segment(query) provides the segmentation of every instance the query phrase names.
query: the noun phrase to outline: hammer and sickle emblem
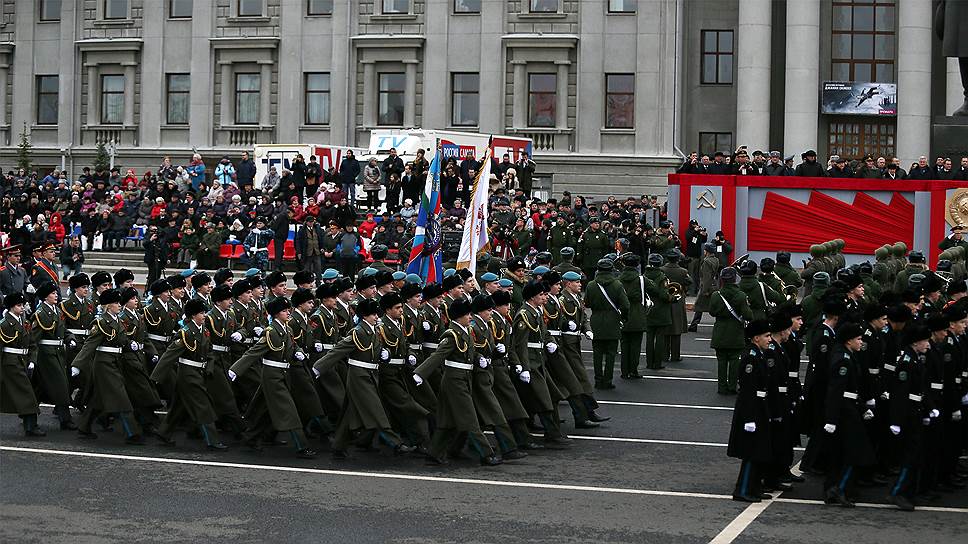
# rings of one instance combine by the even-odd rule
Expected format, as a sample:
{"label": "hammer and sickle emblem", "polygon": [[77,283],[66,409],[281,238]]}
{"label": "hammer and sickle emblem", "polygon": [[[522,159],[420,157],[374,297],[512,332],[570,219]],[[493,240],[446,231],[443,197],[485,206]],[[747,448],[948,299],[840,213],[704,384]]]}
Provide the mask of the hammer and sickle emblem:
{"label": "hammer and sickle emblem", "polygon": [[697,209],[708,208],[715,209],[717,208],[716,197],[712,191],[708,189],[704,189],[696,198],[697,202]]}

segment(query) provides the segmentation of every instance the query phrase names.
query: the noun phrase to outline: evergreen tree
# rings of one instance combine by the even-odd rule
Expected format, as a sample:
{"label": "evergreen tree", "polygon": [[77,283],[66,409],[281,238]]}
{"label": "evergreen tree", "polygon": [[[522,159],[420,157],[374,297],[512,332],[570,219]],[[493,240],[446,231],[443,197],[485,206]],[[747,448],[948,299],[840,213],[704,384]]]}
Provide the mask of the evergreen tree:
{"label": "evergreen tree", "polygon": [[25,121],[20,136],[20,142],[18,145],[18,155],[17,162],[19,168],[23,168],[28,174],[31,170],[32,162],[32,156],[30,138],[26,123]]}
{"label": "evergreen tree", "polygon": [[110,157],[103,142],[98,142],[96,149],[96,157],[94,163],[94,168],[95,172],[100,171],[107,171],[110,167]]}

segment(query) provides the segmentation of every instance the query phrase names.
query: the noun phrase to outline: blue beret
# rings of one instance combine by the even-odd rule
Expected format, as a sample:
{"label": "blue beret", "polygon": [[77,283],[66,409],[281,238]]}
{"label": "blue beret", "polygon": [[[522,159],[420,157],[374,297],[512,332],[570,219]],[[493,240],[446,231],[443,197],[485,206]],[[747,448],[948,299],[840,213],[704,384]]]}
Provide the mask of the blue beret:
{"label": "blue beret", "polygon": [[181,276],[187,278],[191,276],[195,273],[195,269],[193,268],[189,268],[191,269],[186,269],[181,272],[180,273]]}
{"label": "blue beret", "polygon": [[549,272],[551,270],[547,267],[542,265],[537,267],[533,270],[534,275],[535,274],[545,274]]}
{"label": "blue beret", "polygon": [[506,288],[511,287],[513,286],[513,282],[509,279],[505,278],[499,280],[499,286],[502,288]]}
{"label": "blue beret", "polygon": [[412,273],[406,275],[405,280],[407,283],[420,284],[424,281],[423,280],[419,275]]}
{"label": "blue beret", "polygon": [[407,273],[400,271],[396,271],[392,273],[392,277],[394,281],[398,281],[403,280],[407,277]]}
{"label": "blue beret", "polygon": [[449,268],[444,271],[443,278],[445,278],[449,277],[453,275],[457,272],[455,268]]}
{"label": "blue beret", "polygon": [[245,271],[245,277],[250,277],[257,276],[261,274],[260,270],[256,268],[251,268]]}
{"label": "blue beret", "polygon": [[573,271],[568,271],[562,275],[562,279],[566,281],[581,281],[581,275]]}
{"label": "blue beret", "polygon": [[361,276],[362,277],[366,277],[374,275],[378,273],[377,269],[371,267],[367,267],[362,271]]}
{"label": "blue beret", "polygon": [[329,268],[324,271],[322,278],[324,280],[331,280],[339,278],[339,273],[336,269]]}
{"label": "blue beret", "polygon": [[481,276],[481,281],[489,283],[490,282],[498,281],[499,277],[495,274],[491,272],[487,272]]}

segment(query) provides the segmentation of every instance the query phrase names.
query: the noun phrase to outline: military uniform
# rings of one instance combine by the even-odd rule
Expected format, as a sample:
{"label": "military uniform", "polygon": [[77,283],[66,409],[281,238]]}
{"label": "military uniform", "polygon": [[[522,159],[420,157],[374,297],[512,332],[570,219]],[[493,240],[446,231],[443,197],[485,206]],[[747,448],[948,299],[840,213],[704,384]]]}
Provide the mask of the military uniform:
{"label": "military uniform", "polygon": [[711,300],[714,294],[719,288],[718,276],[721,267],[719,259],[713,254],[706,254],[699,266],[700,286],[694,306],[694,316],[689,329],[693,332],[697,331],[697,326],[701,321],[703,313],[710,311],[710,306]]}
{"label": "military uniform", "polygon": [[711,298],[710,313],[715,319],[711,337],[711,347],[715,350],[718,366],[718,390],[719,394],[735,393],[740,362],[744,347],[743,339],[745,323],[752,320],[752,313],[745,293],[734,283],[728,282]]}
{"label": "military uniform", "polygon": [[577,243],[576,249],[581,263],[581,267],[586,277],[594,277],[598,261],[611,251],[611,242],[606,234],[601,230],[594,230],[589,228],[582,234]]}
{"label": "military uniform", "polygon": [[759,503],[760,497],[760,482],[764,471],[772,460],[770,426],[771,414],[769,408],[768,385],[769,380],[767,364],[762,351],[754,346],[746,346],[739,364],[742,368],[738,375],[736,404],[734,408],[727,452],[730,457],[741,459],[741,468],[733,494],[733,499]]}
{"label": "military uniform", "polygon": [[325,434],[329,432],[329,425],[323,423],[324,412],[315,383],[315,377],[311,369],[312,365],[310,354],[320,353],[315,349],[315,342],[309,320],[309,316],[303,314],[297,309],[292,309],[290,319],[287,323],[297,350],[307,356],[303,361],[293,361],[289,369],[290,389],[293,400],[297,407],[303,425],[305,429],[313,428]]}
{"label": "military uniform", "polygon": [[660,268],[670,282],[678,283],[683,289],[677,300],[672,300],[670,307],[672,322],[666,337],[666,344],[668,348],[668,355],[664,354],[663,359],[673,362],[681,362],[681,335],[687,331],[687,321],[685,292],[692,283],[692,279],[687,270],[672,260]]}
{"label": "military uniform", "polygon": [[757,279],[755,275],[742,275],[739,282],[739,287],[747,296],[754,320],[757,319],[766,319],[768,314],[771,313],[776,306],[784,304],[787,300],[783,295]]}
{"label": "military uniform", "polygon": [[494,348],[491,359],[492,377],[493,381],[492,392],[500,404],[502,411],[510,426],[516,442],[519,447],[528,448],[534,445],[527,427],[529,415],[520,398],[513,381],[511,370],[508,365],[508,354],[511,347],[511,322],[507,318],[495,311],[489,324],[491,337]]}
{"label": "military uniform", "polygon": [[[808,434],[810,438],[801,463],[803,469],[812,470],[821,456],[820,441],[825,415],[825,406],[829,381],[831,360],[836,343],[836,332],[826,323],[821,322],[809,332],[807,343],[809,349],[808,356],[808,366],[804,384],[804,426],[801,430],[803,434]],[[820,464],[825,463],[825,455]]]}
{"label": "military uniform", "polygon": [[228,371],[233,362],[231,346],[237,344],[246,345],[233,339],[232,336],[238,334],[236,338],[240,338],[239,325],[231,308],[225,311],[213,306],[206,317],[205,326],[211,341],[211,349],[208,360],[209,370],[206,374],[205,387],[209,394],[218,421],[223,427],[231,430],[237,435],[242,433],[245,427],[240,414],[231,382],[228,377]]}
{"label": "military uniform", "polygon": [[[630,317],[630,302],[620,281],[616,278],[611,270],[600,270],[586,288],[584,296],[584,304],[591,312],[590,324],[593,335],[592,346],[596,387],[610,388],[615,359],[624,328],[624,324]],[[623,372],[628,370],[623,368]]]}
{"label": "military uniform", "polygon": [[[337,367],[326,374],[319,377],[316,381],[320,398],[324,412],[331,424],[336,424],[345,398],[345,389],[344,385],[346,372],[346,363],[337,363]],[[309,322],[314,342],[319,342],[324,350],[320,353],[325,353],[334,348],[340,338],[336,312],[321,305],[310,317]]]}
{"label": "military uniform", "polygon": [[0,395],[0,412],[18,414],[23,421],[25,431],[29,434],[34,433],[39,436],[44,433],[37,428],[37,418],[39,411],[39,405],[27,373],[28,363],[28,354],[31,344],[29,330],[23,321],[23,317],[18,318],[8,311],[0,323],[0,374],[0,384],[2,388]]}
{"label": "military uniform", "polygon": [[407,337],[404,330],[408,323],[402,318],[398,321],[383,316],[381,324],[377,328],[383,349],[387,350],[388,358],[381,360],[379,375],[379,392],[390,420],[401,435],[407,437],[408,443],[415,446],[425,446],[430,437],[427,418],[430,412],[411,395],[410,385],[413,381],[411,369],[416,362],[416,356],[411,353]]}
{"label": "military uniform", "polygon": [[[621,377],[625,379],[636,379],[640,377],[638,369],[641,358],[643,334],[646,328],[646,321],[648,313],[653,303],[651,297],[656,296],[654,284],[638,272],[637,267],[626,267],[619,276],[629,305],[628,316],[622,325],[620,346],[621,352],[620,361]],[[611,384],[611,368],[605,367],[605,384]]]}
{"label": "military uniform", "polygon": [[499,372],[507,373],[506,364],[496,371],[493,365],[493,357],[505,355],[497,352],[490,322],[486,322],[478,315],[473,315],[470,324],[476,352],[488,362],[484,365],[475,365],[472,374],[472,393],[475,409],[482,427],[493,431],[502,457],[524,457],[516,453],[518,447],[506,416],[494,390],[495,374]]}
{"label": "military uniform", "polygon": [[[64,317],[65,331],[64,341],[65,345],[65,372],[69,372],[70,363],[75,359],[88,335],[95,318],[95,306],[93,302],[79,297],[75,292],[60,302],[60,307]],[[74,397],[74,406],[83,407],[83,393],[85,389],[86,375],[80,375],[69,378],[70,390],[78,389],[82,392]]]}
{"label": "military uniform", "polygon": [[663,368],[662,361],[668,354],[667,337],[673,324],[672,315],[671,296],[668,290],[668,280],[663,272],[658,267],[650,266],[643,271],[643,276],[651,281],[657,288],[657,296],[653,297],[653,306],[646,318],[645,334],[646,338],[646,361],[648,369],[658,369]]}
{"label": "military uniform", "polygon": [[[548,344],[551,338],[547,331],[541,310],[534,307],[529,303],[525,303],[512,321],[511,346],[509,353],[509,363],[524,384],[519,390],[525,405],[530,411],[537,414],[544,428],[545,440],[555,442],[565,438],[560,430],[556,403],[552,400],[559,394],[546,364]],[[521,378],[523,372],[528,372],[527,378]]]}
{"label": "military uniform", "polygon": [[581,349],[581,337],[589,332],[588,319],[581,298],[565,290],[559,297],[562,314],[563,330],[559,348],[570,366],[581,387],[581,395],[590,419],[594,421],[603,421],[608,418],[599,418],[594,412],[599,406],[594,397],[594,391],[582,358]]}
{"label": "military uniform", "polygon": [[[150,432],[156,425],[158,418],[154,411],[162,406],[162,402],[154,385],[151,381],[147,370],[147,358],[156,354],[152,345],[146,342],[145,325],[139,311],[126,308],[122,308],[119,319],[129,344],[123,348],[122,371],[127,392],[134,408],[135,414],[139,422],[146,431]],[[132,347],[131,342],[137,344]]]}
{"label": "military uniform", "polygon": [[38,387],[40,398],[55,405],[54,412],[57,416],[63,428],[74,428],[70,411],[70,389],[67,370],[64,359],[64,343],[65,327],[60,308],[42,300],[31,317],[30,344],[34,352],[30,360],[35,361],[34,380]]}
{"label": "military uniform", "polygon": [[[576,334],[578,330],[571,330],[561,311],[561,304],[557,296],[549,294],[547,301],[542,310],[547,329],[552,340],[558,347],[555,351],[547,356],[547,366],[558,390],[571,407],[576,427],[581,428],[596,427],[595,423],[590,423],[587,408],[582,398],[583,388],[566,358],[561,345],[564,333]],[[558,399],[552,399],[557,403]]]}

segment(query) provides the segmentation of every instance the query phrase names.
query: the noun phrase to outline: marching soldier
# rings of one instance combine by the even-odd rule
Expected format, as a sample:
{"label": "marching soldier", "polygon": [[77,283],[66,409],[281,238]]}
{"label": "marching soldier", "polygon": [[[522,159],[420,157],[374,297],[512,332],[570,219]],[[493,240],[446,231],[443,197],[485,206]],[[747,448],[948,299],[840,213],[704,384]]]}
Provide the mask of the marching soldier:
{"label": "marching soldier", "polygon": [[[230,349],[231,358],[229,365],[240,359],[258,340],[263,331],[257,316],[259,310],[252,300],[253,294],[253,283],[251,278],[243,278],[233,283],[232,288],[233,301],[231,309],[237,325],[233,334],[238,333],[239,340],[231,342]],[[260,366],[256,365],[251,372],[245,373],[233,382],[233,390],[240,414],[244,412],[259,386]]]}
{"label": "marching soldier", "polygon": [[805,295],[810,295],[814,287],[814,282],[815,274],[821,272],[828,273],[823,259],[824,255],[824,247],[818,244],[813,244],[809,249],[810,257],[810,261],[804,263],[803,269],[800,273],[800,277],[804,281],[805,291]]}
{"label": "marching soldier", "polygon": [[65,327],[60,308],[57,304],[58,295],[56,286],[51,281],[37,287],[36,295],[39,302],[35,311],[31,317],[33,322],[30,332],[32,355],[30,359],[35,368],[33,374],[41,397],[54,405],[54,412],[58,419],[62,430],[76,430],[70,411],[70,391],[67,370],[64,359],[64,343]]}
{"label": "marching soldier", "polygon": [[[602,258],[598,263],[595,279],[589,282],[585,292],[584,305],[592,312],[590,321],[595,379],[595,387],[599,389],[613,389],[612,378],[614,364],[625,323],[630,317],[630,303],[620,281],[614,276],[612,262]],[[623,374],[636,371],[622,368]]]}
{"label": "marching soldier", "polygon": [[660,268],[665,260],[660,253],[653,253],[648,256],[648,266],[643,272],[643,276],[652,282],[657,290],[657,296],[652,298],[653,305],[646,318],[645,334],[646,340],[646,355],[647,369],[661,369],[665,366],[661,364],[668,352],[668,347],[666,341],[667,335],[672,326],[672,296],[668,290],[668,279]]}
{"label": "marching soldier", "polygon": [[[644,378],[638,370],[641,357],[643,334],[646,328],[647,315],[653,305],[652,297],[659,295],[654,283],[641,274],[639,256],[632,253],[627,253],[618,260],[624,265],[619,277],[629,304],[628,315],[621,325],[621,356],[620,367],[622,379],[632,380]],[[606,378],[604,388],[609,389],[611,384],[611,368],[607,367],[604,371]],[[610,308],[606,310],[609,316],[616,315],[614,311]]]}
{"label": "marching soldier", "polygon": [[0,344],[3,348],[0,352],[0,381],[3,387],[3,395],[0,399],[0,412],[17,414],[22,420],[26,437],[41,437],[46,435],[45,431],[38,426],[39,405],[30,382],[28,357],[30,346],[30,333],[24,322],[24,306],[27,301],[23,293],[15,293],[4,296],[5,315],[0,323]]}
{"label": "marching soldier", "polygon": [[[82,273],[70,277],[68,281],[71,294],[59,304],[63,313],[65,328],[65,366],[69,366],[77,355],[89,332],[95,318],[95,304],[89,300],[90,294],[90,280],[87,274]],[[69,390],[83,390],[84,377],[72,376],[68,379],[70,384]],[[82,394],[77,394],[74,399],[73,405],[79,408],[83,407]],[[65,368],[65,372],[69,372],[70,368]]]}
{"label": "marching soldier", "polygon": [[163,405],[154,385],[151,381],[147,369],[147,356],[155,354],[154,348],[150,343],[146,343],[146,327],[139,308],[140,302],[137,290],[132,287],[120,287],[122,309],[119,315],[119,321],[130,344],[123,347],[122,370],[126,390],[134,408],[135,416],[146,434],[153,434],[158,420],[155,411]]}
{"label": "marching soldier", "polygon": [[710,313],[715,319],[710,345],[715,350],[718,368],[718,394],[735,394],[739,368],[744,346],[741,333],[753,317],[746,294],[736,284],[736,270],[729,266],[720,271],[720,288],[712,297],[710,303]]}
{"label": "marching soldier", "polygon": [[[316,354],[320,354],[330,351],[340,339],[336,313],[337,299],[339,288],[335,283],[323,283],[315,292],[319,305],[316,311],[310,317],[309,322],[314,345],[321,348]],[[332,425],[337,424],[345,395],[344,385],[346,370],[344,365],[340,362],[341,370],[335,370],[323,375],[316,381],[320,398],[324,412]]]}
{"label": "marching soldier", "polygon": [[581,340],[582,336],[592,339],[593,335],[588,326],[588,320],[581,297],[582,287],[581,283],[582,277],[580,272],[570,271],[562,275],[562,291],[559,297],[561,306],[563,324],[560,348],[564,357],[567,361],[580,385],[581,395],[590,421],[600,423],[612,418],[599,415],[596,411],[600,406],[594,397],[594,391],[582,358],[581,349]]}
{"label": "marching soldier", "polygon": [[225,282],[212,290],[211,294],[212,306],[206,318],[205,326],[211,341],[211,349],[208,360],[209,370],[206,375],[205,387],[209,394],[219,427],[231,430],[236,436],[240,436],[245,428],[228,374],[228,370],[234,362],[232,346],[238,345],[245,346],[239,323],[232,308],[233,303],[232,288]]}
{"label": "marching soldier", "polygon": [[[143,310],[145,319],[146,335],[147,341],[152,345],[151,356],[149,360],[149,370],[153,370],[159,359],[160,355],[164,353],[172,339],[172,334],[176,331],[181,314],[171,299],[171,285],[167,279],[160,279],[150,286],[151,302]],[[172,383],[161,383],[163,396],[167,397]]]}
{"label": "marching soldier", "polygon": [[[408,357],[408,362],[413,361],[409,366],[410,374],[424,360],[423,346],[427,333],[424,329],[422,311],[424,295],[424,290],[416,283],[406,283],[402,289],[400,294],[403,301],[403,313],[402,317],[405,336],[408,344],[409,354],[412,358]],[[428,411],[428,420],[432,424],[437,404],[437,399],[433,387],[416,387],[409,378],[404,382],[415,400]],[[437,336],[430,339],[436,341]]]}
{"label": "marching soldier", "polygon": [[923,428],[932,424],[937,415],[931,416],[936,409],[925,398],[926,390],[929,386],[925,379],[925,355],[930,348],[930,332],[927,327],[917,324],[907,328],[904,333],[904,344],[896,363],[896,370],[889,385],[890,412],[889,419],[889,430],[897,443],[900,465],[900,470],[887,498],[901,510],[910,511],[915,510],[914,499],[918,484],[923,454]]}
{"label": "marching soldier", "polygon": [[798,289],[803,286],[803,281],[797,271],[793,269],[790,263],[791,256],[789,252],[778,252],[776,255],[776,262],[774,272],[779,278],[784,285],[791,286],[796,286]]}
{"label": "marching soldier", "polygon": [[[376,328],[380,305],[375,300],[363,299],[355,309],[360,321],[350,334],[340,340],[332,350],[315,362],[313,367],[319,377],[332,371],[339,362],[344,361],[348,364],[346,376],[346,399],[332,445],[334,459],[348,459],[346,450],[354,433],[359,433],[356,445],[369,449],[375,438],[389,447],[398,455],[415,451],[412,447],[405,445],[397,434],[393,431],[380,397],[377,377],[381,359],[389,359],[389,353],[381,343],[381,338]],[[388,357],[382,357],[385,351]]]}
{"label": "marching soldier", "polygon": [[192,299],[197,299],[203,301],[208,307],[212,307],[211,293],[214,286],[212,279],[207,273],[203,272],[191,276],[191,284],[193,288]]}
{"label": "marching soldier", "polygon": [[823,320],[808,332],[807,344],[809,348],[808,358],[809,362],[804,384],[804,408],[805,412],[803,433],[810,436],[801,464],[802,471],[808,472],[825,467],[827,459],[820,442],[825,422],[825,406],[829,384],[831,359],[834,354],[834,349],[837,345],[836,338],[836,328],[846,310],[846,306],[843,301],[830,298],[823,303]]}
{"label": "marching soldier", "polygon": [[527,280],[525,263],[523,258],[519,256],[515,256],[506,262],[506,268],[501,271],[501,278],[510,281],[512,285],[512,308],[519,308],[523,303],[522,289]]}
{"label": "marching soldier", "polygon": [[739,267],[740,278],[739,287],[747,296],[754,319],[765,319],[777,306],[785,303],[786,299],[782,294],[774,290],[757,278],[757,264],[751,260],[745,260]]}
{"label": "marching soldier", "polygon": [[411,369],[417,365],[417,356],[411,352],[406,332],[408,324],[404,317],[404,300],[398,293],[389,293],[381,298],[380,305],[383,316],[377,328],[383,347],[387,352],[389,357],[381,361],[378,388],[389,418],[408,440],[409,444],[414,446],[422,453],[428,453],[426,446],[430,438],[427,418],[429,411],[415,400],[409,389],[409,384],[413,382]]}
{"label": "marching soldier", "polygon": [[210,367],[211,333],[206,327],[208,309],[203,301],[195,299],[185,302],[184,326],[164,352],[152,376],[160,376],[169,372],[175,374],[175,385],[168,411],[158,430],[157,436],[165,445],[174,445],[172,435],[181,424],[190,423],[199,429],[208,449],[217,451],[229,448],[219,438],[215,423],[217,418],[211,397],[206,387],[206,375],[216,370]]}
{"label": "marching soldier", "polygon": [[234,381],[245,374],[255,372],[254,367],[261,369],[260,385],[248,406],[244,417],[249,429],[242,435],[249,447],[255,450],[261,450],[259,439],[275,432],[288,432],[299,458],[314,459],[317,453],[309,447],[291,390],[290,361],[294,359],[300,361],[307,357],[303,352],[298,352],[287,324],[290,318],[291,302],[284,298],[277,298],[265,306],[273,321],[260,337],[257,343],[251,346],[242,357],[231,366],[228,373],[230,379]]}
{"label": "marching soldier", "polygon": [[354,296],[354,286],[353,281],[349,278],[342,278],[333,282],[338,286],[338,293],[334,310],[339,336],[341,338],[347,335],[354,326],[353,319],[353,312],[350,303]]}
{"label": "marching soldier", "polygon": [[99,306],[104,304],[101,302],[100,297],[103,293],[113,287],[113,280],[111,275],[103,271],[98,271],[93,274],[90,279],[93,292],[90,298],[93,303]]}
{"label": "marching soldier", "polygon": [[448,452],[461,449],[465,440],[476,453],[484,466],[494,466],[502,463],[501,457],[495,455],[491,446],[481,431],[474,406],[471,373],[475,366],[487,367],[489,361],[477,353],[470,329],[470,319],[471,305],[463,299],[453,302],[449,310],[450,326],[442,336],[439,348],[414,371],[413,380],[418,386],[422,386],[428,377],[442,365],[444,369],[441,381],[435,431],[431,440],[429,462],[433,464],[446,464]]}
{"label": "marching soldier", "polygon": [[745,337],[748,343],[741,360],[742,371],[738,373],[737,397],[733,414],[727,454],[742,461],[741,468],[733,494],[733,500],[744,502],[757,503],[770,496],[761,493],[761,480],[764,470],[772,462],[770,444],[770,422],[771,418],[768,395],[768,368],[764,353],[772,339],[767,320],[755,320],[745,327]]}
{"label": "marching soldier", "polygon": [[265,285],[268,290],[265,297],[264,301],[266,304],[278,298],[286,298],[286,291],[287,277],[281,270],[275,270],[266,276],[265,281]]}
{"label": "marching soldier", "polygon": [[676,248],[665,253],[667,263],[660,268],[669,281],[679,285],[681,290],[676,294],[670,293],[671,301],[670,305],[671,321],[665,341],[669,352],[663,354],[662,360],[673,362],[681,362],[681,335],[687,331],[687,322],[685,292],[692,283],[692,279],[687,270],[680,265],[681,254]]}
{"label": "marching soldier", "polygon": [[315,299],[314,291],[306,289],[297,289],[291,297],[292,309],[288,324],[297,352],[307,354],[304,360],[300,360],[290,366],[288,375],[291,394],[307,434],[312,427],[323,435],[329,434],[330,429],[323,422],[322,418],[324,413],[315,383],[315,378],[311,368],[312,362],[308,354],[318,354],[323,351],[322,343],[317,343],[313,337],[309,319]]}
{"label": "marching soldier", "polygon": [[123,371],[123,350],[127,344],[130,350],[130,343],[119,320],[122,294],[114,288],[100,292],[99,300],[104,311],[94,322],[82,348],[72,362],[71,375],[87,373],[90,395],[87,406],[78,423],[80,438],[96,439],[97,435],[91,431],[91,425],[97,416],[113,414],[122,424],[126,444],[141,445],[145,443],[140,426],[132,415],[134,409],[125,386]]}

